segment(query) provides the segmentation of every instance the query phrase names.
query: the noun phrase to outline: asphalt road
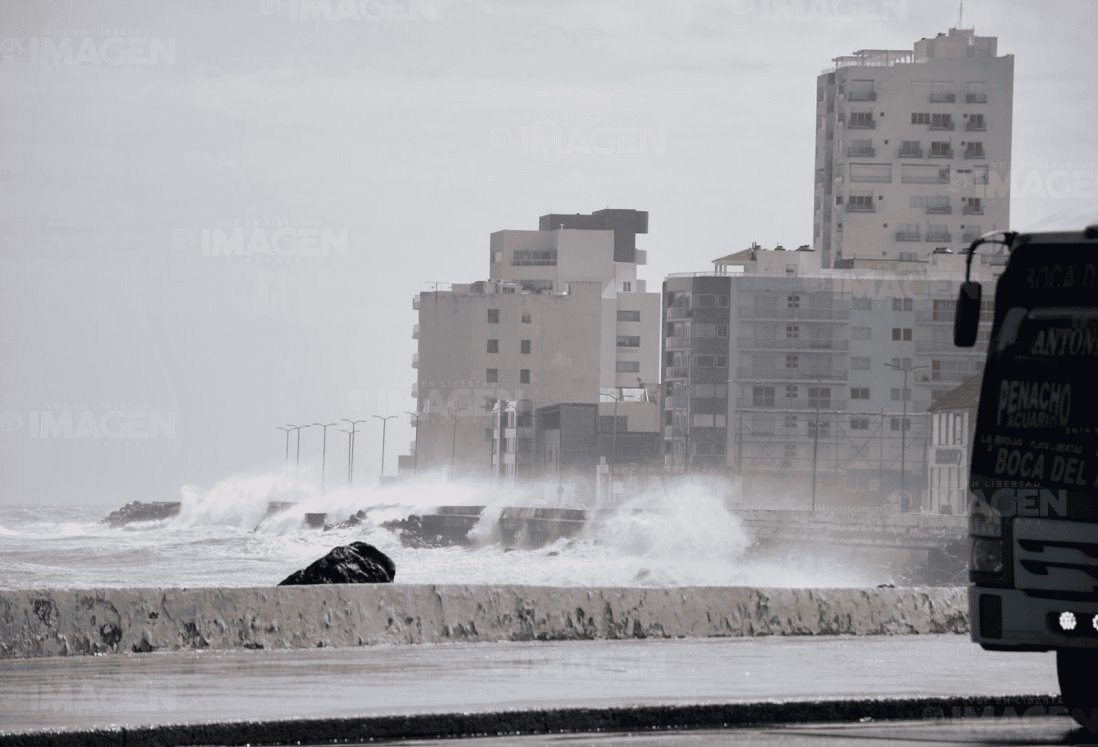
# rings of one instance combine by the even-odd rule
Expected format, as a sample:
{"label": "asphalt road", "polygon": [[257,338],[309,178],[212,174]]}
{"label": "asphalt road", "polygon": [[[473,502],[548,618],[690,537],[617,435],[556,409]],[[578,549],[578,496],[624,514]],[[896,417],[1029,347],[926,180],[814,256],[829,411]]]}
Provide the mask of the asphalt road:
{"label": "asphalt road", "polygon": [[898,636],[853,638],[754,638],[549,642],[399,646],[315,650],[172,653],[0,661],[0,730],[7,731],[298,719],[323,719],[433,713],[467,713],[527,709],[697,705],[773,701],[968,696],[992,698],[1003,695],[1054,693],[1057,689],[1052,655],[984,652],[964,636]]}

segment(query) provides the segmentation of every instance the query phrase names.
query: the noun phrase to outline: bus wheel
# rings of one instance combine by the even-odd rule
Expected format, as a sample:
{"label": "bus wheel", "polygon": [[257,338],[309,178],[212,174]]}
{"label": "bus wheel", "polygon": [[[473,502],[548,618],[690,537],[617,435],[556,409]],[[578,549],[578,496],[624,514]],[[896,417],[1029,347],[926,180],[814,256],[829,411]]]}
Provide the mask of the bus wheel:
{"label": "bus wheel", "polygon": [[1062,700],[1074,720],[1090,732],[1098,734],[1098,650],[1088,649],[1062,649],[1057,651],[1057,670]]}

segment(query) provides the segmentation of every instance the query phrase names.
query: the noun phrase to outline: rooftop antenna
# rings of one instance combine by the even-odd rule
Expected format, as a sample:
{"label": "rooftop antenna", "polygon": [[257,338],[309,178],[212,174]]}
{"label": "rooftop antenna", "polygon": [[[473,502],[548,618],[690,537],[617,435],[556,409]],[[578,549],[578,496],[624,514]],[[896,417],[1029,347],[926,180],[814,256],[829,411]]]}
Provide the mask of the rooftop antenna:
{"label": "rooftop antenna", "polygon": [[959,12],[958,29],[963,29],[963,0],[960,0],[959,5]]}

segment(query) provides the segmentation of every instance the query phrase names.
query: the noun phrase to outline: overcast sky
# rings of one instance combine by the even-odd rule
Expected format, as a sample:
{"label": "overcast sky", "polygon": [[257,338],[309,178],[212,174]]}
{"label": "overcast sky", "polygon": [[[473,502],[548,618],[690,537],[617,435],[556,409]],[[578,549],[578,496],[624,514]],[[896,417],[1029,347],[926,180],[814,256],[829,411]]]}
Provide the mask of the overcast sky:
{"label": "overcast sky", "polygon": [[[489,232],[507,228],[536,228],[539,214],[616,207],[650,210],[648,281],[654,291],[666,273],[707,269],[708,260],[755,242],[793,246],[811,241],[815,80],[833,57],[864,48],[910,49],[912,42],[957,24],[958,3],[908,0],[535,1],[531,0],[295,0],[101,2],[1,0],[0,16],[0,502],[45,504],[175,499],[181,486],[279,469],[284,442],[275,425],[411,410],[413,297],[428,281],[468,281],[486,276]],[[1098,96],[1098,4],[1092,0],[968,0],[963,24],[999,38],[999,52],[1016,55],[1013,224],[1023,229],[1098,217]],[[371,420],[357,444],[362,479],[377,477],[381,424]],[[413,436],[404,416],[390,423],[387,471]],[[287,256],[229,254],[287,240],[289,228],[298,239]],[[305,433],[302,461],[317,456],[319,433]]]}

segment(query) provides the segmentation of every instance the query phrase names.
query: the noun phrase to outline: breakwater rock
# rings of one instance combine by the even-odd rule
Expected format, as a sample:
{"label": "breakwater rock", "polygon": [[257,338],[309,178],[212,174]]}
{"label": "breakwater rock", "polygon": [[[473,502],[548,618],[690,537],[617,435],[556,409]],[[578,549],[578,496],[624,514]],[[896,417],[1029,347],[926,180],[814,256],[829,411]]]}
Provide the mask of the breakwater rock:
{"label": "breakwater rock", "polygon": [[522,586],[461,586],[370,584],[252,588],[40,590],[0,591],[0,658],[203,649],[276,649],[476,641],[603,639],[793,635],[869,635],[963,633],[968,631],[967,591],[963,588],[777,589],[734,587],[625,588],[565,588]]}
{"label": "breakwater rock", "polygon": [[146,502],[134,501],[112,512],[105,517],[102,522],[111,526],[121,526],[135,522],[164,520],[178,515],[181,508],[181,502]]}
{"label": "breakwater rock", "polygon": [[280,582],[279,586],[298,585],[374,583],[388,583],[393,581],[396,571],[395,563],[387,555],[368,543],[362,542],[355,542],[348,545],[339,546],[304,569],[295,572]]}

